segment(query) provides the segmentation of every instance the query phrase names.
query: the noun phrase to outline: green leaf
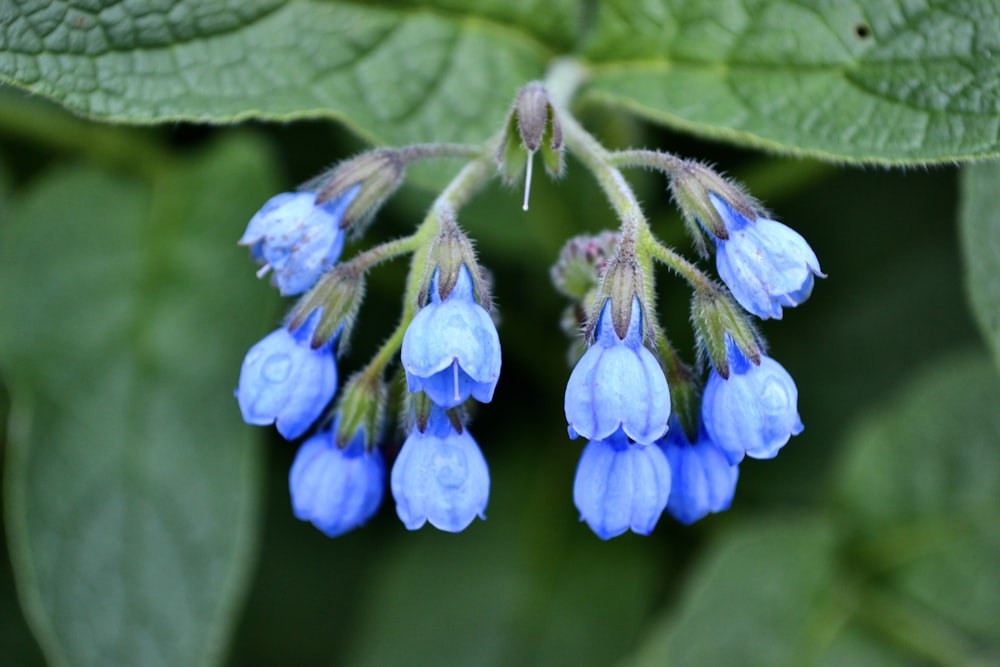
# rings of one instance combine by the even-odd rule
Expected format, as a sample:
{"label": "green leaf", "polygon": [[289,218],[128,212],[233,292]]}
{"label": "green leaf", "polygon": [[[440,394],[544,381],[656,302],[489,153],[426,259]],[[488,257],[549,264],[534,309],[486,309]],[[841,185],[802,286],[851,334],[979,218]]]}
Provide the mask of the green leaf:
{"label": "green leaf", "polygon": [[969,353],[935,362],[903,393],[858,426],[847,442],[847,460],[836,479],[841,517],[836,525],[823,514],[745,523],[725,534],[698,562],[676,608],[656,623],[633,661],[638,665],[834,665],[993,664],[1000,653],[1000,574],[995,567],[1000,555],[1000,380],[984,355]]}
{"label": "green leaf", "polygon": [[[783,520],[749,522],[726,534],[699,562],[680,601],[679,608],[657,622],[631,663],[636,666],[737,665],[772,667],[777,665],[838,664],[889,665],[906,664],[897,653],[872,641],[857,625],[847,624],[847,611],[840,597],[845,592],[838,582],[839,566],[836,557],[837,534],[830,522],[820,517],[787,517]],[[830,656],[852,656],[847,662],[830,662]]]}
{"label": "green leaf", "polygon": [[961,182],[961,203],[959,215],[959,229],[964,260],[967,290],[974,314],[986,341],[993,353],[996,363],[1000,366],[1000,161],[985,164],[965,166],[962,171]]}
{"label": "green leaf", "polygon": [[404,144],[420,141],[485,141],[499,126],[518,87],[542,75],[553,48],[569,48],[582,10],[574,0],[475,3],[461,0],[438,0],[429,7],[373,6],[364,3],[311,0],[253,0],[234,4],[226,0],[183,0],[144,8],[124,0],[103,3],[99,11],[82,10],[77,3],[0,1],[0,77],[55,99],[77,112],[107,120],[147,122],[183,119],[224,123],[250,117],[284,120],[303,116],[339,118],[369,140]]}
{"label": "green leaf", "polygon": [[678,0],[611,0],[599,3],[595,28],[585,52],[594,66],[589,98],[628,107],[655,121],[704,135],[781,151],[836,160],[904,164],[952,161],[1000,155],[1000,6],[993,0],[937,0],[906,4],[891,0],[860,2],[827,2],[823,0],[723,0],[707,3]]}
{"label": "green leaf", "polygon": [[267,313],[243,250],[233,243],[252,211],[246,192],[271,192],[275,186],[265,151],[258,144],[235,139],[196,159],[176,160],[152,186],[132,178],[86,167],[64,168],[41,179],[16,203],[0,239],[0,322],[0,363],[12,397],[5,497],[8,535],[21,603],[51,665],[208,665],[220,659],[247,583],[256,539],[260,456],[252,430],[242,424],[232,393],[243,352],[264,327]]}
{"label": "green leaf", "polygon": [[860,555],[867,567],[935,620],[934,625],[962,632],[951,642],[1000,655],[1000,580],[996,564],[1000,559],[1000,409],[1000,379],[986,355],[978,353],[947,359],[922,374],[904,395],[860,426],[849,440],[849,455],[838,484],[841,503],[859,523]]}

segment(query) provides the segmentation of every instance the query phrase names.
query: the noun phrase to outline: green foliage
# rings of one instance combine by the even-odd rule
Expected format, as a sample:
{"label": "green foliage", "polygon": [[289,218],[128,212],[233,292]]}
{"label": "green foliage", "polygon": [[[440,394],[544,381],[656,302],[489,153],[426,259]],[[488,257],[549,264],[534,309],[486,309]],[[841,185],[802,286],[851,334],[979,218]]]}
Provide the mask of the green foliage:
{"label": "green foliage", "polygon": [[595,31],[585,53],[595,64],[591,95],[612,104],[628,106],[650,119],[711,137],[836,160],[907,164],[1000,155],[1000,142],[996,130],[1000,112],[999,62],[994,56],[1000,48],[1000,10],[993,0],[939,0],[907,6],[893,0],[866,2],[823,2],[819,0],[721,0],[717,2],[689,2],[685,0],[615,0],[600,3]]}
{"label": "green foliage", "polygon": [[708,664],[775,665],[829,664],[906,665],[917,659],[952,665],[989,664],[1000,652],[1000,637],[994,620],[1000,616],[1000,580],[995,565],[1000,556],[1000,433],[1000,381],[981,353],[931,363],[910,389],[876,411],[848,437],[846,462],[838,476],[839,512],[836,519],[822,513],[745,523],[720,538],[703,558],[681,598],[679,608],[656,624],[634,660],[637,665],[704,665]]}
{"label": "green foliage", "polygon": [[[909,165],[1000,156],[1000,11],[992,0],[833,2],[821,0],[515,0],[385,0],[375,3],[330,0],[0,1],[0,78],[29,92],[0,88],[0,413],[6,537],[23,612],[50,664],[219,665],[235,633],[232,664],[540,664],[607,665],[629,656],[635,664],[987,665],[1000,661],[1000,410],[1000,381],[985,354],[949,352],[975,341],[957,278],[963,269],[974,316],[1000,364],[1000,165],[964,166],[958,193],[948,170],[849,171],[811,162],[758,158],[666,133],[655,135],[620,113],[593,113],[584,119],[608,144],[682,149],[731,171],[813,243],[827,273],[807,307],[762,326],[774,354],[797,378],[805,430],[772,463],[745,462],[733,510],[684,528],[664,516],[653,537],[600,542],[578,523],[570,492],[579,443],[567,442],[560,415],[567,345],[558,324],[561,301],[548,286],[548,270],[565,238],[615,225],[600,192],[577,162],[557,185],[536,176],[529,213],[519,211],[520,193],[490,187],[460,216],[490,274],[501,317],[504,373],[494,401],[470,425],[489,462],[494,485],[487,519],[460,536],[405,532],[393,515],[391,496],[365,530],[330,541],[289,512],[286,477],[294,446],[274,444],[264,471],[253,430],[241,424],[232,392],[244,351],[278,321],[273,296],[235,241],[258,205],[356,147],[318,122],[221,127],[242,120],[336,119],[372,142],[484,141],[498,132],[517,89],[567,53],[591,69],[578,107],[621,112],[704,137],[838,161]],[[403,287],[401,266],[373,269],[366,302],[340,373],[346,378],[393,328]],[[629,173],[658,236],[687,253],[683,228],[658,175]],[[426,193],[404,187],[382,211],[364,243],[409,233],[428,205]],[[0,600],[0,664],[38,662],[12,600]],[[656,282],[665,323],[685,350],[688,292],[666,272]],[[444,183],[459,167],[442,161],[410,170],[426,182]],[[963,266],[949,222],[959,196]],[[0,558],[0,598],[14,590]],[[273,501],[264,517],[258,512],[265,481]],[[90,119],[72,118],[44,97]],[[193,129],[180,119],[221,125]],[[271,163],[289,170],[280,183]],[[389,433],[388,455],[402,438]],[[266,545],[255,539],[266,520]]]}
{"label": "green foliage", "polygon": [[47,175],[19,197],[0,232],[0,284],[17,287],[0,291],[0,363],[12,397],[5,500],[11,554],[24,610],[51,664],[195,665],[216,663],[231,631],[255,552],[260,454],[251,430],[240,423],[232,394],[241,352],[264,324],[251,276],[246,276],[244,252],[232,244],[232,225],[248,217],[255,202],[246,193],[271,191],[276,185],[259,143],[231,139],[199,157],[164,165],[153,184],[86,166],[65,167]]}
{"label": "green foliage", "polygon": [[257,0],[233,4],[224,0],[184,0],[138,11],[128,2],[113,2],[97,13],[59,2],[14,3],[0,14],[0,75],[53,98],[75,111],[103,119],[144,123],[180,119],[225,122],[253,117],[279,119],[313,116],[338,117],[368,139],[396,143],[424,141],[481,141],[500,123],[515,92],[526,81],[540,76],[552,51],[541,42],[567,43],[576,3],[563,0],[560,11],[547,10],[536,35],[509,28],[506,24],[522,25],[538,8],[529,3],[493,2],[460,11],[462,3],[440,0],[440,10],[418,7],[383,7],[351,2]]}
{"label": "green foliage", "polygon": [[985,354],[969,354],[928,370],[881,415],[862,424],[851,437],[851,451],[839,483],[840,502],[856,521],[858,539],[864,540],[860,556],[871,573],[883,578],[927,615],[928,626],[935,620],[938,634],[954,630],[953,644],[979,648],[984,655],[1000,656],[1000,629],[994,621],[1000,614],[1000,536],[1000,380]]}
{"label": "green foliage", "polygon": [[231,5],[223,0],[187,0],[138,10],[134,4],[117,0],[94,12],[65,2],[6,2],[0,8],[0,77],[53,98],[77,112],[108,120],[144,123],[182,119],[223,123],[248,118],[286,119],[317,116],[338,118],[364,137],[375,142],[483,141],[497,130],[515,91],[529,79],[541,77],[552,58],[579,50],[594,72],[587,99],[634,110],[653,121],[733,142],[837,160],[905,164],[948,161],[1000,155],[1000,89],[995,85],[1000,69],[1000,11],[992,0],[940,0],[907,8],[892,0],[863,3],[833,3],[816,0],[724,0],[708,3],[679,0],[608,0],[592,7],[570,0],[556,3],[442,0],[430,3],[389,2],[377,5],[342,2],[259,0]]}
{"label": "green foliage", "polygon": [[971,165],[963,168],[961,182],[962,192],[959,228],[965,262],[967,286],[972,308],[984,337],[993,352],[996,362],[1000,366],[1000,161],[978,165]]}

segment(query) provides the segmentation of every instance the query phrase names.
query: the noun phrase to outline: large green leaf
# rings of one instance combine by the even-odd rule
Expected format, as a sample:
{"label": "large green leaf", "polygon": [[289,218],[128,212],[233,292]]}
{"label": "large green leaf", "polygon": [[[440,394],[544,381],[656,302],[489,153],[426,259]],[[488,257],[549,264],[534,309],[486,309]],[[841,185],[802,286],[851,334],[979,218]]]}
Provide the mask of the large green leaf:
{"label": "large green leaf", "polygon": [[1000,561],[1000,380],[986,355],[977,353],[955,358],[924,373],[908,391],[886,410],[858,428],[850,440],[851,450],[839,484],[841,502],[859,522],[858,534],[865,546],[859,551],[867,567],[944,626],[963,633],[956,643],[977,646],[996,657],[1000,655],[1000,573],[995,564]]}
{"label": "large green leaf", "polygon": [[541,74],[554,46],[567,48],[577,27],[579,7],[573,0],[475,3],[441,0],[421,8],[409,2],[374,4],[312,0],[184,0],[162,3],[105,2],[92,11],[82,8],[80,3],[0,0],[0,77],[60,101],[73,110],[104,119],[139,122],[185,119],[219,122],[251,117],[282,119],[306,116],[337,117],[369,139],[400,143],[423,141],[482,141],[498,129],[517,88]]}
{"label": "large green leaf", "polygon": [[5,496],[9,542],[22,606],[51,664],[205,665],[219,659],[234,621],[253,558],[259,498],[259,453],[250,429],[242,424],[232,394],[242,353],[264,328],[268,310],[260,305],[263,285],[255,286],[244,252],[233,244],[254,205],[246,193],[273,191],[274,179],[261,146],[238,139],[219,146],[203,157],[164,165],[154,185],[86,167],[65,168],[40,179],[15,205],[0,234],[0,362],[12,399]]}
{"label": "large green leaf", "polygon": [[717,0],[709,3],[684,0],[611,0],[600,3],[594,32],[585,53],[594,64],[590,96],[610,103],[625,105],[654,120],[713,137],[838,160],[896,163],[932,162],[1000,155],[1000,6],[993,0],[925,0],[907,3],[890,0],[831,2],[823,0]]}
{"label": "large green leaf", "polygon": [[838,522],[820,514],[743,523],[716,542],[695,569],[676,608],[655,623],[634,659],[637,665],[980,665],[995,664],[1000,652],[1000,577],[995,564],[1000,558],[1000,379],[985,356],[978,353],[944,359],[931,365],[907,391],[872,414],[848,439],[848,456],[836,482],[841,512]]}
{"label": "large green leaf", "polygon": [[909,664],[897,652],[876,642],[858,625],[851,622],[842,596],[848,593],[838,580],[842,575],[836,556],[836,532],[829,521],[822,518],[788,517],[778,520],[745,523],[719,541],[701,561],[680,601],[679,608],[656,623],[631,664],[638,666],[739,665],[767,667],[817,664],[894,665]]}
{"label": "large green leaf", "polygon": [[966,272],[967,289],[973,310],[984,337],[993,352],[995,361],[1000,365],[1000,161],[985,164],[968,166],[963,169],[961,180],[960,234]]}

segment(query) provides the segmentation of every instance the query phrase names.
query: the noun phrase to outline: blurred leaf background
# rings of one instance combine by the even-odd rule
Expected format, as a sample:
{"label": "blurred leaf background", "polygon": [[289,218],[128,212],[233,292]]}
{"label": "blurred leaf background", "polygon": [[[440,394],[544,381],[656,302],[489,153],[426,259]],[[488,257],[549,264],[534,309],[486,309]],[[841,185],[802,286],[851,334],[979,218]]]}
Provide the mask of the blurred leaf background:
{"label": "blurred leaf background", "polygon": [[[86,120],[12,87],[0,88],[0,407],[3,421],[5,558],[0,576],[0,659],[4,664],[327,665],[517,664],[984,665],[1000,663],[1000,388],[997,366],[1000,171],[995,163],[888,170],[761,154],[732,144],[738,140],[797,153],[893,163],[997,155],[997,139],[981,129],[999,120],[994,60],[983,59],[998,12],[990,2],[963,2],[951,21],[939,2],[900,20],[883,2],[867,8],[868,37],[856,35],[857,16],[825,7],[820,27],[839,34],[855,77],[876,77],[864,54],[912,55],[913,64],[890,75],[932,89],[948,56],[906,37],[931,28],[974,75],[955,107],[896,85],[901,107],[930,109],[927,127],[948,125],[939,143],[849,141],[838,144],[821,130],[856,117],[836,106],[819,111],[812,130],[791,120],[786,135],[754,101],[782,79],[736,79],[759,84],[746,108],[706,119],[704,106],[658,107],[656,99],[585,105],[581,119],[610,147],[647,145],[709,160],[736,178],[810,241],[828,275],[806,305],[762,326],[773,354],[796,378],[805,430],[775,460],[744,463],[733,509],[685,528],[665,516],[653,536],[599,541],[577,519],[570,492],[580,444],[566,439],[562,408],[567,341],[558,326],[563,303],[549,285],[548,270],[568,236],[617,226],[594,183],[574,160],[563,182],[535,181],[530,212],[520,212],[520,193],[495,184],[461,214],[495,280],[505,364],[497,394],[470,425],[491,466],[489,518],[458,535],[403,530],[388,501],[369,526],[332,541],[291,515],[286,482],[295,446],[242,423],[232,394],[245,350],[279,321],[286,304],[253,276],[253,266],[234,242],[259,204],[365,146],[355,136],[404,140],[486,138],[522,80],[540,75],[549,56],[576,49],[600,61],[688,63],[669,71],[684,93],[667,101],[705,99],[716,63],[692,50],[713,31],[695,2],[562,3],[548,12],[531,3],[484,3],[477,11],[443,0],[418,10],[402,2],[350,9],[353,24],[369,26],[373,45],[435,34],[445,48],[442,93],[402,125],[373,97],[349,98],[333,113],[356,131],[320,118],[213,126],[193,122],[241,112],[271,120],[299,114],[263,105],[282,98],[261,84],[259,97],[171,97],[164,81],[154,92],[202,114],[169,113],[156,95],[124,95],[139,106],[103,117],[164,125],[133,127]],[[19,2],[4,8],[0,75],[82,112],[101,115],[57,91],[92,71],[112,101],[121,50],[96,55],[91,71],[72,59],[94,55],[73,41],[33,52],[16,20],[46,16]],[[363,363],[397,321],[406,266],[398,262],[376,270],[342,376]],[[758,2],[719,13],[744,39],[724,45],[730,61],[757,72],[746,33],[765,41],[789,25],[808,26],[814,3]],[[423,170],[389,204],[358,248],[405,233],[421,218],[440,179],[458,164]],[[691,254],[661,177],[629,173],[659,237]],[[659,309],[675,340],[691,349],[685,284],[664,273],[659,280]],[[308,22],[309,10],[335,12],[343,3],[256,3],[241,15],[263,35],[287,36],[253,20]],[[231,42],[192,41],[172,53],[213,60],[241,45],[239,31],[206,9],[197,24]],[[448,104],[487,63],[519,63],[491,69],[489,113]],[[385,52],[367,91],[384,95],[398,85],[397,50]],[[836,71],[842,53],[828,40],[822,52],[781,42],[820,70]],[[139,82],[170,75],[152,46],[133,55]],[[589,99],[607,101],[628,88],[607,64]],[[285,43],[278,39],[224,73],[251,61],[258,84]],[[506,51],[458,61],[454,43],[476,50],[483,30]],[[792,82],[823,97],[831,91],[793,71]],[[621,103],[669,126],[651,126],[621,112]],[[595,26],[582,47],[565,24]],[[332,44],[363,50],[363,32]],[[59,27],[78,18],[71,12],[45,19]],[[918,70],[924,55],[937,55],[932,71]],[[440,126],[461,136],[421,136]],[[891,128],[913,123],[875,114]],[[224,100],[232,108],[195,107]]]}

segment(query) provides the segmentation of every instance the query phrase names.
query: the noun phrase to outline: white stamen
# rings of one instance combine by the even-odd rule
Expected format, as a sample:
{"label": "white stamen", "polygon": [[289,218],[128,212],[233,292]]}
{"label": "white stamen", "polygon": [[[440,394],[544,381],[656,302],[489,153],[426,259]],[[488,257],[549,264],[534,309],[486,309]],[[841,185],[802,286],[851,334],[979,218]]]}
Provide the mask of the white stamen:
{"label": "white stamen", "polygon": [[263,266],[255,273],[258,278],[262,278],[271,270],[272,266],[268,263]]}
{"label": "white stamen", "polygon": [[529,156],[526,167],[526,172],[525,187],[523,205],[523,211],[528,211],[529,207],[530,189],[532,176],[533,154],[529,154]]}
{"label": "white stamen", "polygon": [[457,361],[457,358],[453,360],[453,367],[454,387],[455,391],[453,400],[457,401],[460,399],[459,384],[459,369]]}

